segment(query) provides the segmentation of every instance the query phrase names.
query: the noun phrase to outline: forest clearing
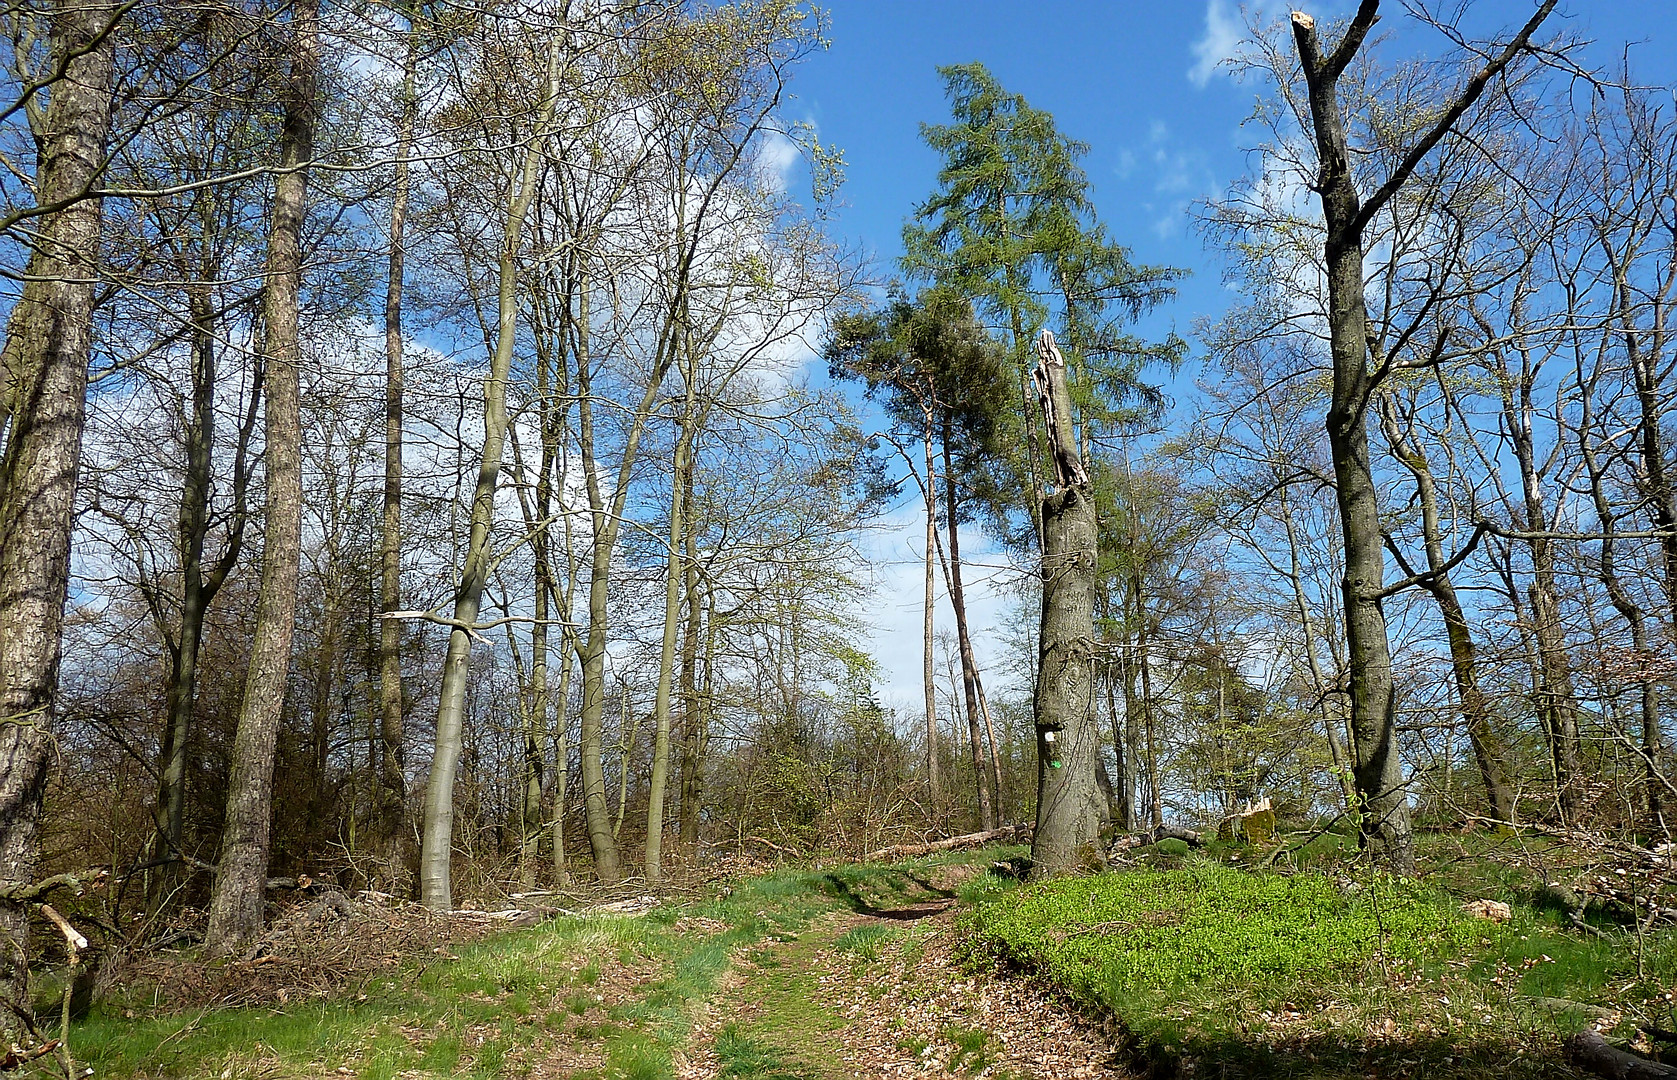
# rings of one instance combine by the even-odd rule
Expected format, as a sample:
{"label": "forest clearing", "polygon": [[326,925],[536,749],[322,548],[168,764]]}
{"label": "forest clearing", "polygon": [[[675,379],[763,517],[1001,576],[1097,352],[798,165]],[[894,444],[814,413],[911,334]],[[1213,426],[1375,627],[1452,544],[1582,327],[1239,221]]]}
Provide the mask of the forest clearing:
{"label": "forest clearing", "polygon": [[1145,32],[1111,5],[899,4],[770,0],[10,0],[0,152],[0,1071],[50,1076],[689,1077],[993,1076],[1677,1076],[1677,438],[1677,18],[1662,0],[1377,0],[1281,12],[1214,0],[1149,9]]}
{"label": "forest clearing", "polygon": [[[1568,1040],[1595,1029],[1645,1047],[1671,1015],[1677,936],[1668,928],[1639,936],[1610,905],[1592,904],[1580,935],[1535,868],[1566,866],[1569,881],[1607,869],[1550,840],[1429,837],[1422,851],[1430,887],[1346,876],[1361,874],[1347,836],[1297,850],[1300,866],[1280,875],[1249,845],[1216,844],[1202,857],[1151,845],[1104,874],[1030,886],[992,869],[1024,857],[1026,847],[971,849],[902,863],[771,869],[758,860],[727,858],[705,878],[678,875],[664,896],[595,894],[523,901],[600,904],[596,914],[547,914],[521,931],[479,912],[442,917],[377,896],[277,930],[261,953],[217,968],[178,950],[135,960],[92,1016],[72,1027],[78,1058],[110,1077],[434,1077],[764,1078],[1264,1076],[1561,1077],[1593,1073],[1568,1069]],[[1509,915],[1488,920],[1463,910],[1459,897],[1506,898]],[[1204,903],[1184,903],[1182,889],[1209,894]],[[348,947],[357,959],[331,962]]]}

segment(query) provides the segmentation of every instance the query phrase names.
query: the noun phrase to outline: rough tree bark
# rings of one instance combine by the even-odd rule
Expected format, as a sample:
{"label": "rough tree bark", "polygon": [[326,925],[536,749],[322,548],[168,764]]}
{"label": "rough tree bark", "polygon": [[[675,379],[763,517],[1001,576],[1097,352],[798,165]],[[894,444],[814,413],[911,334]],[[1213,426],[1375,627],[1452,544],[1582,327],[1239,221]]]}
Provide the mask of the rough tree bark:
{"label": "rough tree bark", "polygon": [[1046,877],[1075,869],[1090,859],[1099,827],[1094,786],[1099,737],[1092,715],[1094,626],[1093,621],[1098,534],[1090,480],[1077,448],[1063,359],[1050,332],[1044,330],[1038,344],[1039,362],[1033,375],[1044,418],[1044,433],[1054,461],[1057,490],[1042,497],[1041,516],[1044,547],[1040,572],[1043,590],[1037,679],[1033,701],[1038,754],[1037,818],[1032,850],[1033,874]]}
{"label": "rough tree bark", "polygon": [[[409,7],[389,223],[390,232],[384,317],[386,372],[385,405],[385,449],[380,546],[380,603],[386,613],[401,610],[401,503],[403,483],[404,351],[402,320],[405,261],[405,230],[411,180],[408,160],[413,147],[417,108],[416,77],[419,43],[413,7]],[[379,645],[379,697],[380,787],[378,840],[391,881],[400,879],[398,867],[405,863],[404,850],[412,851],[404,826],[406,789],[403,738],[405,719],[400,650],[403,635],[399,620],[386,619],[381,622]]]}
{"label": "rough tree bark", "polygon": [[224,830],[204,943],[213,956],[229,954],[259,934],[263,926],[271,822],[274,753],[286,689],[297,600],[302,517],[299,313],[302,262],[301,239],[307,190],[307,164],[313,153],[316,81],[319,63],[318,0],[302,0],[292,12],[290,70],[282,91],[281,164],[273,200],[263,305],[266,400],[264,425],[266,481],[264,547],[255,634],[232,756]]}
{"label": "rough tree bark", "polygon": [[[5,437],[0,465],[0,886],[31,883],[36,870],[38,822],[52,747],[50,723],[57,690],[63,610],[67,595],[71,528],[84,413],[101,211],[100,201],[84,197],[97,180],[110,130],[114,48],[110,10],[73,0],[58,0],[51,15],[53,61],[65,63],[64,78],[50,86],[37,172],[39,206],[56,210],[41,217],[28,265],[28,279],[9,319],[0,379],[0,429]],[[28,923],[23,903],[0,898],[0,935],[5,939],[0,968],[0,1038],[16,1042],[23,1020],[31,1015],[27,989]]]}

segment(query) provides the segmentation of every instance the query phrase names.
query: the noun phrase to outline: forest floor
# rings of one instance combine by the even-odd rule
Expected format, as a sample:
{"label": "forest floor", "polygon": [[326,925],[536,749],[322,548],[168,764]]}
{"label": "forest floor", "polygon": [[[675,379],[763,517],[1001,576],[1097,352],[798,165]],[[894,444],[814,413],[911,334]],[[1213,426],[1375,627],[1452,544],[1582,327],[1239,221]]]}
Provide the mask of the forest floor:
{"label": "forest floor", "polygon": [[[1671,935],[1632,940],[1612,927],[1581,933],[1529,905],[1501,924],[1481,923],[1458,912],[1458,896],[1491,892],[1482,873],[1464,893],[1340,882],[1317,870],[1277,876],[1169,854],[1060,887],[1019,886],[986,870],[1014,847],[903,863],[710,875],[659,901],[623,904],[629,911],[562,916],[508,932],[487,917],[438,918],[394,902],[363,901],[349,918],[295,908],[261,949],[232,963],[208,964],[185,949],[124,966],[94,1013],[71,1029],[71,1050],[96,1076],[412,1080],[457,1076],[592,1080],[784,1080],[1180,1076],[1461,1077],[1573,1076],[1560,1052],[1563,1035],[1587,1022],[1627,1039],[1660,1003],[1677,950]],[[1355,921],[1372,906],[1378,932],[1365,933]],[[1510,878],[1507,896],[1530,896]]]}

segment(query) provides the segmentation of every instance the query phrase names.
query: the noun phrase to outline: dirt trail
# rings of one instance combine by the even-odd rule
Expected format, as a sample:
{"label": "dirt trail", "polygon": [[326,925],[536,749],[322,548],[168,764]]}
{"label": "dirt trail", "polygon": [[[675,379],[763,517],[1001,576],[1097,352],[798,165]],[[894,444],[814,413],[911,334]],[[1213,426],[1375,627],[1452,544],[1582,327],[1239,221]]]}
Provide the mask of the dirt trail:
{"label": "dirt trail", "polygon": [[935,896],[876,904],[863,897],[847,897],[853,910],[826,915],[797,936],[767,941],[738,953],[718,992],[701,1012],[677,1071],[681,1080],[762,1077],[766,1080],[837,1080],[841,1078],[1066,1078],[1135,1076],[1120,1065],[1116,1046],[1105,1032],[1019,979],[962,974],[953,959],[953,897]]}

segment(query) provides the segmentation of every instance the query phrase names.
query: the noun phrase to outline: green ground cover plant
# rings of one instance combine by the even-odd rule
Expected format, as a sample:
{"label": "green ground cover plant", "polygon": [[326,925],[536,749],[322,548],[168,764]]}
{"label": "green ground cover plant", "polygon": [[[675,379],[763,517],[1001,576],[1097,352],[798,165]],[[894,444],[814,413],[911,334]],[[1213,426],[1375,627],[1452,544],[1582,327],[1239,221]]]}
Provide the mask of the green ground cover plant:
{"label": "green ground cover plant", "polygon": [[[1543,905],[1540,884],[1452,844],[1436,872],[1417,881],[1391,878],[1320,853],[1305,870],[1230,865],[1250,853],[1216,848],[1190,857],[1167,856],[1117,871],[1012,888],[1002,881],[974,882],[968,891],[976,905],[962,917],[962,956],[973,968],[999,964],[1033,973],[1123,1026],[1142,1060],[1212,1061],[1223,1074],[1276,1076],[1419,1075],[1504,1077],[1566,1075],[1560,1042],[1588,1022],[1604,1024],[1629,1040],[1638,1022],[1670,1025],[1669,987],[1677,984],[1677,933],[1639,934],[1632,928],[1580,930]],[[1514,912],[1505,923],[1476,918],[1462,910],[1463,897],[1503,898]]]}

